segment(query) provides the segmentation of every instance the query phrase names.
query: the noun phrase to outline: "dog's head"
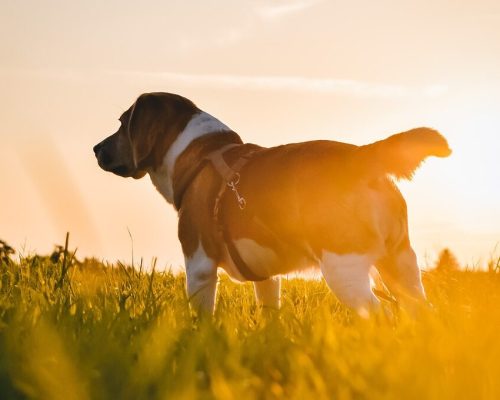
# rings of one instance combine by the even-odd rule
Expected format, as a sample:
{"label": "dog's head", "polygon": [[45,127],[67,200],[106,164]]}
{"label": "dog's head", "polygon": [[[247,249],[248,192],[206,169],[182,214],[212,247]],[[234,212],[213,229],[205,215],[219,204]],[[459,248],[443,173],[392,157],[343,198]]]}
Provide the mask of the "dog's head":
{"label": "dog's head", "polygon": [[108,137],[93,147],[100,168],[123,177],[131,177],[138,179],[144,176],[149,170],[157,168],[162,163],[162,159],[167,150],[194,114],[200,111],[190,100],[174,94],[166,93],[147,93],[140,96],[130,108],[122,114],[119,120],[121,124],[118,131]]}

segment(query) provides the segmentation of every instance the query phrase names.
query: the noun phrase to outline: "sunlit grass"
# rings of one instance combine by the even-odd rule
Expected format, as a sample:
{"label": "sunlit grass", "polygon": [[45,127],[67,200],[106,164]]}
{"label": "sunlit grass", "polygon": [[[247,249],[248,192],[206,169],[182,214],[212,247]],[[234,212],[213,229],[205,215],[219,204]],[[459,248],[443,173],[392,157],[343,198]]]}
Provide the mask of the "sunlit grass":
{"label": "sunlit grass", "polygon": [[[250,398],[341,399],[499,399],[500,393],[500,274],[492,272],[425,273],[425,284],[434,309],[422,311],[415,322],[401,314],[391,322],[383,319],[359,320],[341,306],[323,282],[296,279],[283,282],[283,309],[276,313],[256,308],[251,284],[238,285],[221,276],[216,313],[213,320],[198,321],[191,316],[184,290],[184,277],[167,273],[146,273],[118,265],[106,266],[91,259],[79,265],[67,257],[56,261],[46,257],[25,257],[15,262],[3,259],[0,264],[0,399],[191,399],[195,398],[242,399]],[[63,265],[71,265],[61,282]]]}

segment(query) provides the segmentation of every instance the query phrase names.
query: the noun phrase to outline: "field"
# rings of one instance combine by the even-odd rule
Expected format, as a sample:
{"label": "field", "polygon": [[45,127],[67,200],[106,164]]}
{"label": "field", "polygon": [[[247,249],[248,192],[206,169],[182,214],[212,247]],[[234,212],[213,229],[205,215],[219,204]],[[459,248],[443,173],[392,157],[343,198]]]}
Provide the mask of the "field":
{"label": "field", "polygon": [[396,316],[391,320],[379,316],[368,320],[361,320],[342,307],[321,281],[295,279],[283,280],[283,308],[278,312],[257,309],[253,296],[252,285],[237,285],[221,275],[215,317],[211,320],[197,320],[190,314],[184,290],[184,276],[165,272],[147,272],[122,265],[104,265],[94,260],[75,262],[67,251],[52,257],[0,258],[0,399],[303,399],[500,399],[500,273],[468,271],[424,274],[425,285],[434,309],[423,310],[414,321],[393,307]]}

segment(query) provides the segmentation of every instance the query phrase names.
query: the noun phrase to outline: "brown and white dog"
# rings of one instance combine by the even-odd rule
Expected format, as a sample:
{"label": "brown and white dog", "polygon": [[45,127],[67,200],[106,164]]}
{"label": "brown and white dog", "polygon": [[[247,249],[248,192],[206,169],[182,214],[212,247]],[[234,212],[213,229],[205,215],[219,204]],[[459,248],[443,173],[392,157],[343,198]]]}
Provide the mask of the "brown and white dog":
{"label": "brown and white dog", "polygon": [[199,312],[213,312],[217,281],[217,269],[221,266],[234,280],[254,282],[257,301],[263,305],[277,308],[280,304],[280,275],[318,265],[329,287],[343,303],[361,313],[379,306],[379,301],[372,291],[369,272],[375,265],[386,285],[398,299],[414,301],[426,299],[415,254],[409,242],[406,203],[390,177],[410,179],[415,170],[427,156],[447,157],[451,152],[446,141],[437,131],[427,128],[417,128],[365,146],[323,140],[289,144],[268,148],[243,143],[239,135],[184,97],[167,93],[148,93],[143,95],[120,117],[121,125],[118,131],[95,146],[94,151],[101,168],[124,177],[142,178],[147,173],[162,196],[178,210],[179,220],[178,234],[186,261],[187,291],[192,307]]}

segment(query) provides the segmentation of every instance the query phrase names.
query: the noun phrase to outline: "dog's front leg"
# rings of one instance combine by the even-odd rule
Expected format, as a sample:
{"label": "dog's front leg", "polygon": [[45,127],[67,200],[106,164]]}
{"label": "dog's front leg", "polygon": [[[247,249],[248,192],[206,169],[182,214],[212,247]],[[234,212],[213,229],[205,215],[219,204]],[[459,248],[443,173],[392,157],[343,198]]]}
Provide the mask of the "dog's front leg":
{"label": "dog's front leg", "polygon": [[215,299],[217,283],[217,266],[216,262],[208,257],[200,244],[195,253],[191,256],[186,258],[186,283],[187,295],[192,309],[199,315],[211,315],[214,310]]}
{"label": "dog's front leg", "polygon": [[280,294],[281,280],[279,276],[277,276],[262,281],[254,282],[254,286],[255,294],[257,302],[260,306],[275,309],[280,309]]}

